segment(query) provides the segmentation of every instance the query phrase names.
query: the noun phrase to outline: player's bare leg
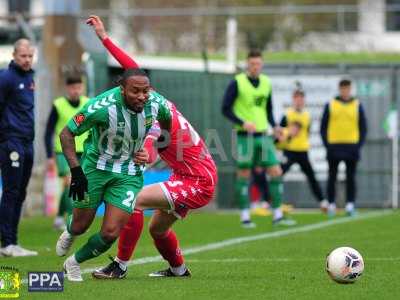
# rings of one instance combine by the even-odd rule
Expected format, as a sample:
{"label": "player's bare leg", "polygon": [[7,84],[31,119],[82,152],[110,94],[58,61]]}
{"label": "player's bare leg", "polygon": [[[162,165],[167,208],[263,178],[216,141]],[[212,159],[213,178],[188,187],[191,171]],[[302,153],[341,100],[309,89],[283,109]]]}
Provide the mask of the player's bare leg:
{"label": "player's bare leg", "polygon": [[169,262],[170,266],[168,269],[150,274],[150,276],[164,277],[165,276],[189,276],[190,274],[183,262],[183,257],[180,252],[177,239],[175,234],[170,228],[178,218],[175,215],[167,213],[166,210],[170,210],[171,207],[167,197],[159,184],[154,184],[146,187],[138,194],[136,202],[136,207],[128,222],[122,231],[120,236],[118,256],[107,266],[99,270],[94,271],[92,274],[95,278],[108,279],[114,279],[126,277],[127,263],[132,255],[142,230],[143,224],[143,218],[142,209],[156,209],[150,223],[150,233],[154,240],[154,242],[161,255]]}
{"label": "player's bare leg", "polygon": [[131,258],[135,249],[142,232],[144,220],[143,211],[135,209],[128,221],[123,228],[120,233],[118,244],[118,255],[113,259],[110,255],[111,263],[105,267],[95,270],[92,274],[93,277],[99,279],[121,279],[126,277],[127,271],[127,263]]}
{"label": "player's bare leg", "polygon": [[142,189],[138,195],[136,200],[135,209],[143,210],[148,209],[162,209],[167,210],[171,209],[170,204],[160,184],[151,184]]}
{"label": "player's bare leg", "polygon": [[90,226],[92,223],[96,213],[96,209],[84,208],[86,209],[80,208],[74,208],[72,215],[68,216],[66,229],[60,236],[57,242],[56,247],[56,252],[58,256],[65,256],[68,252],[76,236],[83,234]]}
{"label": "player's bare leg", "polygon": [[121,230],[129,219],[130,215],[129,213],[119,208],[108,203],[106,204],[105,214],[100,232],[93,235],[88,239],[87,243],[83,246],[65,261],[64,265],[64,269],[67,275],[68,280],[73,281],[82,281],[82,278],[79,264],[85,261],[98,256],[107,251],[118,237]]}

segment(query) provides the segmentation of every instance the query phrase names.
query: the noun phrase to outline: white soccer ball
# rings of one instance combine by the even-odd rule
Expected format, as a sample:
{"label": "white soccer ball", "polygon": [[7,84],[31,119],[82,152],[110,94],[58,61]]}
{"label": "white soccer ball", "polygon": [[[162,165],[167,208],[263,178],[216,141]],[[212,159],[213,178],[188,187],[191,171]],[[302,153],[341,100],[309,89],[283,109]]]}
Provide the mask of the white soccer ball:
{"label": "white soccer ball", "polygon": [[364,270],[364,262],[362,257],[360,253],[356,250],[352,248],[348,247],[341,247],[334,250],[327,256],[326,263],[326,270],[331,278],[335,281],[339,283],[352,283],[356,281],[362,274]]}

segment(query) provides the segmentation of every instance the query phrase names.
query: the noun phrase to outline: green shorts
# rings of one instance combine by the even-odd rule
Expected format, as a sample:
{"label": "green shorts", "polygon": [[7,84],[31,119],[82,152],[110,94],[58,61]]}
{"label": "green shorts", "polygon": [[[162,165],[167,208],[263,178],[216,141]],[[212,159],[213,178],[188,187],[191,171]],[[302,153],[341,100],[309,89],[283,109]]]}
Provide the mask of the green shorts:
{"label": "green shorts", "polygon": [[108,171],[99,170],[92,167],[87,167],[83,169],[88,180],[88,192],[84,201],[73,201],[73,208],[91,208],[96,209],[103,201],[121,209],[130,214],[133,212],[135,205],[137,195],[143,187],[143,176],[135,176],[115,173]]}
{"label": "green shorts", "polygon": [[[56,153],[56,156],[55,156],[58,174],[59,177],[64,177],[69,175],[70,173],[70,169],[67,161],[63,153]],[[77,153],[77,154],[79,161],[82,155],[81,153]]]}
{"label": "green shorts", "polygon": [[256,136],[249,135],[237,134],[237,167],[240,169],[249,169],[256,166],[265,167],[270,167],[281,164],[277,158],[275,146],[273,142],[273,138],[269,136],[264,135]]}

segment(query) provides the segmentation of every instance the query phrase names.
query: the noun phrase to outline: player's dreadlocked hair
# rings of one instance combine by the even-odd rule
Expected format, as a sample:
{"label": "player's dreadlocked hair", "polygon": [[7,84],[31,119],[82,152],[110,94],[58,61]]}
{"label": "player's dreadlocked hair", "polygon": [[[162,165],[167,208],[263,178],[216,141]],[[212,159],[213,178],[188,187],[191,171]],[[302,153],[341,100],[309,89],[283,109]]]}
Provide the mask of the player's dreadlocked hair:
{"label": "player's dreadlocked hair", "polygon": [[133,76],[139,76],[148,77],[148,76],[145,70],[138,68],[132,68],[125,70],[123,74],[117,79],[116,83],[120,85],[125,86],[127,79]]}

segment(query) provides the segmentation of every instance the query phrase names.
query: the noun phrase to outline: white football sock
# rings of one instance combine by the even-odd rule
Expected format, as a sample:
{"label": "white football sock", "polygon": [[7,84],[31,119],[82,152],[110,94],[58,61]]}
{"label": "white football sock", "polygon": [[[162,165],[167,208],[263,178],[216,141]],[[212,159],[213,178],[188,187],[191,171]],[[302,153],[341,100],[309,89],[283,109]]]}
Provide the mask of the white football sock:
{"label": "white football sock", "polygon": [[258,202],[251,202],[250,207],[251,209],[255,209],[259,207]]}
{"label": "white football sock", "polygon": [[346,212],[350,212],[354,210],[354,204],[353,202],[349,202],[347,203],[345,208]]}
{"label": "white football sock", "polygon": [[279,219],[283,217],[283,213],[281,209],[281,207],[277,208],[274,208],[273,211],[273,219],[275,220]]}
{"label": "white football sock", "polygon": [[183,275],[186,271],[187,269],[185,265],[185,264],[180,265],[182,266],[174,267],[170,267],[171,271],[176,275],[179,276]]}
{"label": "white football sock", "polygon": [[271,208],[270,207],[269,203],[266,201],[262,201],[261,207],[267,209]]}
{"label": "white football sock", "polygon": [[115,257],[114,261],[118,262],[119,265],[122,270],[125,271],[127,270],[127,265],[128,261],[126,261],[122,260],[117,257]]}
{"label": "white football sock", "polygon": [[243,222],[246,221],[250,221],[250,213],[249,209],[245,209],[241,210],[240,220]]}
{"label": "white football sock", "polygon": [[70,262],[74,264],[78,264],[79,266],[79,264],[76,259],[75,254],[71,255],[71,256],[67,258]]}

